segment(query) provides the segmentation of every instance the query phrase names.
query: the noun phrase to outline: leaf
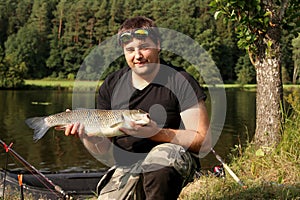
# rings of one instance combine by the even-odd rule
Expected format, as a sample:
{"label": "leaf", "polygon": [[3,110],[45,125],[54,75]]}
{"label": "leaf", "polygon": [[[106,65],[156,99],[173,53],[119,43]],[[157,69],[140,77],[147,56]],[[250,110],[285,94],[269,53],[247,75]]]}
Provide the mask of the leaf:
{"label": "leaf", "polygon": [[230,17],[231,15],[231,17],[235,15],[235,10],[232,10]]}
{"label": "leaf", "polygon": [[279,176],[277,182],[280,184],[282,184],[284,180],[282,176]]}
{"label": "leaf", "polygon": [[265,154],[262,149],[258,149],[255,154],[256,156],[260,157],[264,157],[265,155]]}
{"label": "leaf", "polygon": [[266,17],[267,16],[271,16],[272,14],[272,12],[270,11],[268,11],[262,16]]}
{"label": "leaf", "polygon": [[261,11],[261,6],[259,5],[257,5],[257,8],[258,12]]}
{"label": "leaf", "polygon": [[271,47],[273,43],[270,39],[267,43],[267,46],[270,47]]}
{"label": "leaf", "polygon": [[263,22],[265,27],[266,26],[269,24],[270,18],[268,17],[264,17]]}
{"label": "leaf", "polygon": [[218,17],[221,12],[222,11],[216,11],[214,14],[214,18],[217,20]]}
{"label": "leaf", "polygon": [[252,161],[250,169],[253,176],[254,174],[255,176],[256,168],[256,167],[254,163]]}
{"label": "leaf", "polygon": [[253,38],[251,36],[247,36],[246,39],[246,41],[249,41]]}

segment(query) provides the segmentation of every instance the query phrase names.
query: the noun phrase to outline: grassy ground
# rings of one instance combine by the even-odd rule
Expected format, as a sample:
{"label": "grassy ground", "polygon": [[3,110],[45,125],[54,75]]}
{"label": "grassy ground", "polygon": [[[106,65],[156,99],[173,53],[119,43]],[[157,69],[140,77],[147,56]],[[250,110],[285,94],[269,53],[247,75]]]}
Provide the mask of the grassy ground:
{"label": "grassy ground", "polygon": [[232,179],[227,172],[225,179],[217,178],[213,176],[201,177],[200,179],[196,180],[186,187],[185,187],[180,196],[180,200],[219,199],[239,199],[243,200],[258,199],[300,199],[300,187],[299,172],[300,168],[299,157],[291,158],[290,153],[285,151],[275,152],[270,155],[258,156],[256,148],[250,145],[243,153],[241,157],[236,158],[230,165],[231,168],[244,183],[247,186],[244,188],[239,185]]}
{"label": "grassy ground", "polygon": [[[43,79],[41,80],[25,80],[25,84],[30,86],[49,87],[53,87],[54,89],[59,88],[72,88],[77,84],[88,86],[94,86],[98,84],[97,82],[92,81],[88,81],[60,80]],[[243,85],[237,84],[225,84],[223,85],[216,85],[212,86],[208,85],[202,85],[205,87],[223,87],[229,89],[233,88],[231,89],[239,88],[247,90],[254,90],[256,89],[256,85],[254,84],[247,84]],[[296,85],[289,84],[285,84],[284,87],[285,88],[300,88],[300,84]]]}
{"label": "grassy ground", "polygon": [[95,90],[101,82],[89,81],[84,81],[64,80],[50,80],[45,79],[41,80],[25,80],[25,85],[29,87],[30,88],[44,88],[60,90],[68,90],[72,91],[74,87],[76,87],[76,91],[81,90],[85,91],[88,90],[88,91]]}
{"label": "grassy ground", "polygon": [[74,81],[66,80],[25,80],[25,84],[28,85],[38,86],[45,87],[51,86],[52,87],[73,87],[74,83]]}
{"label": "grassy ground", "polygon": [[245,184],[248,188],[244,188],[237,184],[227,172],[226,179],[217,178],[213,176],[202,177],[185,187],[180,196],[180,200],[196,200],[203,199],[207,200],[224,199],[240,199],[244,200],[257,199],[296,199],[300,199],[300,114],[300,88],[292,93],[286,98],[293,110],[293,114],[284,117],[286,120],[284,125],[283,138],[278,147],[268,149],[270,153],[266,154],[263,150],[256,147],[252,144],[247,145],[247,148],[243,149],[239,147],[233,151],[238,151],[239,156],[233,157],[230,167]]}

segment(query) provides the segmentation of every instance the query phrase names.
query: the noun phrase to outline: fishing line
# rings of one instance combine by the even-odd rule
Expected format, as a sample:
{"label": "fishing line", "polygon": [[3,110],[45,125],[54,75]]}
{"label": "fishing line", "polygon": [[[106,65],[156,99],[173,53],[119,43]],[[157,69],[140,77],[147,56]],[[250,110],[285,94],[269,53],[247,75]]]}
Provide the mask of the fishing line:
{"label": "fishing line", "polygon": [[[0,138],[0,142],[3,146],[6,151],[7,152],[12,153],[10,154],[16,158],[16,160],[17,160],[25,166],[25,168],[29,170],[33,176],[37,178],[44,186],[52,192],[58,197],[59,197],[57,193],[54,193],[54,192],[50,187],[46,185],[45,181],[53,187],[59,194],[63,196],[64,199],[68,199],[71,197],[65,193],[62,189],[62,188],[57,185],[56,185],[43,174],[37,170],[34,166],[29,163],[16,152],[11,148],[12,144],[12,142],[8,147]],[[38,174],[44,181],[37,176]],[[33,173],[34,172],[36,173]]]}

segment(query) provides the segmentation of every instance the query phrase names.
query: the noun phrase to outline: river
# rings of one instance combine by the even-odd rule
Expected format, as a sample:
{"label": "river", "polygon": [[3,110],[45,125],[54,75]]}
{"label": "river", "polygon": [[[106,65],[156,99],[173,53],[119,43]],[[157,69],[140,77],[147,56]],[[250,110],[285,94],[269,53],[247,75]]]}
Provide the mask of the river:
{"label": "river", "polygon": [[[59,132],[52,129],[40,140],[36,142],[33,141],[33,132],[24,122],[26,118],[37,116],[44,116],[63,111],[67,108],[72,108],[72,102],[73,96],[72,92],[48,90],[0,90],[0,139],[8,144],[13,143],[12,148],[31,164],[41,171],[62,172],[99,170],[105,166],[89,154],[78,138],[64,136],[63,132]],[[230,90],[226,91],[226,105],[227,109],[224,127],[217,143],[214,147],[217,153],[227,161],[231,149],[240,144],[244,145],[248,138],[252,138],[255,128],[255,92],[244,91],[238,90]],[[0,168],[17,169],[25,167],[4,151],[4,148],[0,148]],[[209,168],[218,163],[218,162],[211,153],[201,160],[203,168]],[[6,161],[8,155],[8,163]]]}

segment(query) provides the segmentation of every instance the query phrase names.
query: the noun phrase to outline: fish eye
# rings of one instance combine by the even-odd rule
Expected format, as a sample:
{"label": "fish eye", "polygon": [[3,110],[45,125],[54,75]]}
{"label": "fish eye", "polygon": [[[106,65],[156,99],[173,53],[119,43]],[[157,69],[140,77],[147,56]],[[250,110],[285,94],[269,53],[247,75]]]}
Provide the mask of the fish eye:
{"label": "fish eye", "polygon": [[139,112],[137,113],[143,114],[147,113],[146,112],[140,109],[136,110]]}

